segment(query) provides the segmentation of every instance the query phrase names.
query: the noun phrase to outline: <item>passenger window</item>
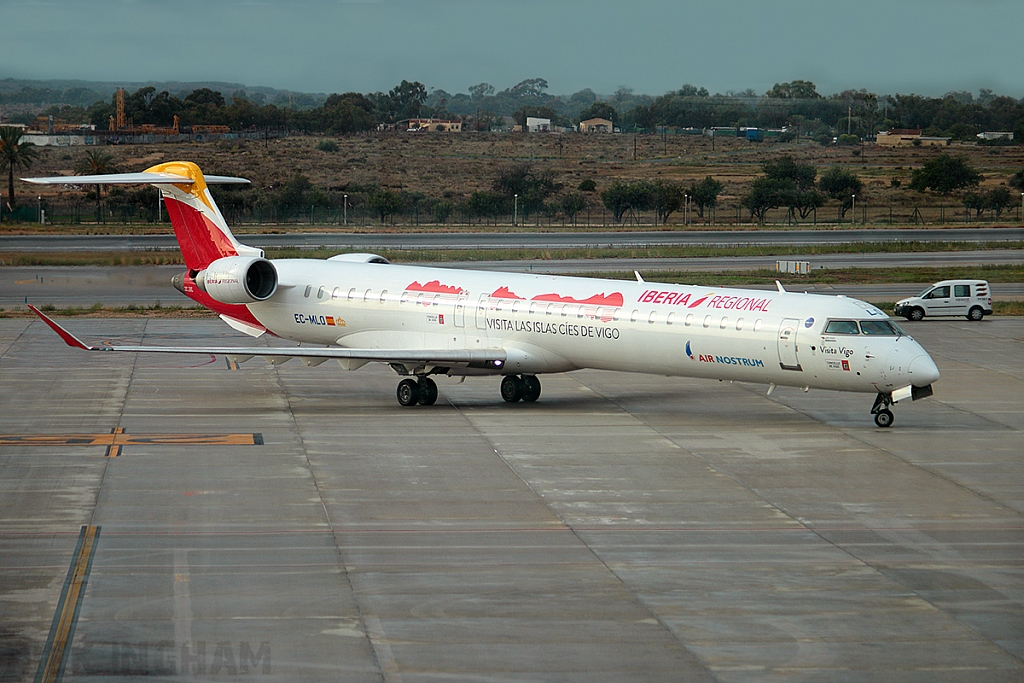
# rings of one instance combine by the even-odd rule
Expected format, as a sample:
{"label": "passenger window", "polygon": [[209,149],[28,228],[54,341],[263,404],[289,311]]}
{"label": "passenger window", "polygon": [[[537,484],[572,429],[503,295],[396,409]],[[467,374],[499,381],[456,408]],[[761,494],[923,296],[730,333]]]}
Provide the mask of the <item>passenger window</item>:
{"label": "passenger window", "polygon": [[937,287],[930,292],[925,298],[931,299],[935,299],[948,298],[950,290],[948,286],[943,286],[941,287]]}
{"label": "passenger window", "polygon": [[495,310],[498,312],[502,312],[503,310],[504,302],[500,299],[498,299],[495,306]]}
{"label": "passenger window", "polygon": [[613,321],[620,321],[621,319],[621,309],[617,308],[616,308],[613,313],[612,317]]}
{"label": "passenger window", "polygon": [[307,298],[309,297],[312,289],[311,285],[307,285],[304,292],[304,297]]}
{"label": "passenger window", "polygon": [[326,287],[322,286],[318,289],[317,296],[318,299],[322,299],[326,291]]}
{"label": "passenger window", "polygon": [[649,316],[648,322],[651,324],[655,324],[657,315],[655,311],[652,311]]}
{"label": "passenger window", "polygon": [[954,285],[954,297],[970,297],[970,285]]}
{"label": "passenger window", "polygon": [[684,325],[687,327],[691,326],[693,322],[694,317],[692,313],[691,314],[687,314],[687,315],[684,320]]}
{"label": "passenger window", "polygon": [[387,290],[382,290],[380,297],[380,303],[383,304],[386,302],[387,292]]}
{"label": "passenger window", "polygon": [[367,289],[364,294],[364,302],[368,302],[373,298],[372,295],[372,291],[371,289]]}
{"label": "passenger window", "polygon": [[897,332],[888,322],[884,321],[872,320],[874,321],[861,321],[860,326],[864,335],[871,335],[896,336]]}
{"label": "passenger window", "polygon": [[744,319],[742,318],[738,318],[736,322],[736,330],[738,331],[742,331],[743,329],[744,323]]}
{"label": "passenger window", "polygon": [[434,306],[438,306],[439,304],[440,296],[439,294],[435,294],[433,298],[432,305]]}
{"label": "passenger window", "polygon": [[538,304],[535,302],[531,302],[529,309],[529,313],[532,314],[536,314],[538,308]]}
{"label": "passenger window", "polygon": [[410,298],[410,296],[409,292],[403,292],[400,301],[401,304],[405,304],[409,302]]}
{"label": "passenger window", "polygon": [[675,313],[674,312],[670,312],[667,317],[666,322],[667,325],[672,325],[674,322],[675,317]]}
{"label": "passenger window", "polygon": [[636,322],[639,316],[639,311],[635,309],[634,309],[631,314],[630,322]]}
{"label": "passenger window", "polygon": [[546,310],[546,315],[550,316],[554,314],[555,305],[553,304],[548,304]]}
{"label": "passenger window", "polygon": [[354,299],[356,294],[356,292],[355,288],[351,288],[348,293],[348,298],[350,301]]}
{"label": "passenger window", "polygon": [[577,317],[578,319],[582,319],[585,315],[585,311],[583,306],[579,306],[577,309]]}
{"label": "passenger window", "polygon": [[828,322],[823,333],[827,334],[840,334],[855,335],[859,333],[856,321],[844,320],[834,320]]}
{"label": "passenger window", "polygon": [[761,329],[762,325],[762,321],[759,319],[757,319],[754,324],[753,327],[753,332],[757,332]]}
{"label": "passenger window", "polygon": [[515,301],[514,301],[511,308],[511,312],[514,314],[518,313],[521,303],[521,301],[517,300]]}
{"label": "passenger window", "polygon": [[335,299],[340,298],[341,294],[341,290],[340,287],[335,287],[333,291],[332,292],[332,297],[330,298]]}
{"label": "passenger window", "polygon": [[723,316],[720,322],[720,329],[726,329],[727,326],[729,321],[728,317],[724,316]]}
{"label": "passenger window", "polygon": [[569,306],[564,304],[561,307],[561,312],[560,310],[561,317],[567,317],[568,313]]}
{"label": "passenger window", "polygon": [[705,328],[709,328],[711,324],[711,315],[706,315],[703,321],[703,327]]}

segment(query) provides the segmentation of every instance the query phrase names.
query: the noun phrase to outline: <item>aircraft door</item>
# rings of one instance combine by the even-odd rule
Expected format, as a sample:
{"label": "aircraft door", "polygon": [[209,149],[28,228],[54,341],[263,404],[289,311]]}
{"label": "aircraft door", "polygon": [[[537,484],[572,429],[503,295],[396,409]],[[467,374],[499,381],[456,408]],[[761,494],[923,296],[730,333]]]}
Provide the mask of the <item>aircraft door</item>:
{"label": "aircraft door", "polygon": [[780,365],[782,369],[786,370],[803,371],[799,363],[797,353],[797,332],[799,325],[799,320],[795,319],[783,319],[780,325],[778,341],[778,352]]}
{"label": "aircraft door", "polygon": [[479,299],[476,310],[476,327],[481,330],[486,329],[486,317],[489,300],[489,294],[482,294]]}
{"label": "aircraft door", "polygon": [[465,328],[465,309],[468,298],[464,296],[459,296],[455,304],[454,315],[454,325],[458,328]]}

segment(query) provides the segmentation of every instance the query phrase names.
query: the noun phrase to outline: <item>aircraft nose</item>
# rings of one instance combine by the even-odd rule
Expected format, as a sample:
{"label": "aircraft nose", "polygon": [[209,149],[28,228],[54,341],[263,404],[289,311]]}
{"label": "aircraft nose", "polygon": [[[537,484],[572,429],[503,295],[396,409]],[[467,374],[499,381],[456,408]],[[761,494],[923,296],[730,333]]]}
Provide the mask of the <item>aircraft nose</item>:
{"label": "aircraft nose", "polygon": [[924,354],[914,358],[910,364],[908,370],[909,378],[914,386],[922,387],[930,384],[938,380],[940,376],[939,370],[929,355]]}

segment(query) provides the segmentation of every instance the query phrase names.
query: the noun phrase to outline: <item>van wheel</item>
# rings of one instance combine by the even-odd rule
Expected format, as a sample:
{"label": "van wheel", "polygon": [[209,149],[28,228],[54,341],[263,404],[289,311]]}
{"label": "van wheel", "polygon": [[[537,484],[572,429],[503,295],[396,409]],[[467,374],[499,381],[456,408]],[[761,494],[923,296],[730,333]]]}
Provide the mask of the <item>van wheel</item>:
{"label": "van wheel", "polygon": [[920,321],[924,318],[925,314],[923,308],[916,307],[911,309],[907,316],[908,320],[916,321]]}
{"label": "van wheel", "polygon": [[967,315],[967,319],[974,321],[980,321],[984,318],[984,313],[982,308],[975,306],[970,309]]}

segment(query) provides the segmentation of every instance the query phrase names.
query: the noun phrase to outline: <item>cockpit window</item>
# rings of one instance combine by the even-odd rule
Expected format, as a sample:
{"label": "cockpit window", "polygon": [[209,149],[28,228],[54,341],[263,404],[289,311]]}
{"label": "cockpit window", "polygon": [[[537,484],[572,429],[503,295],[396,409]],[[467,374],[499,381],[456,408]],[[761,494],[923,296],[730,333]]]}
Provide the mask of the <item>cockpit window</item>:
{"label": "cockpit window", "polygon": [[887,321],[881,320],[868,320],[859,322],[863,334],[867,335],[884,336],[897,336],[899,333],[898,328]]}
{"label": "cockpit window", "polygon": [[851,320],[831,320],[826,326],[824,332],[826,334],[848,334],[853,335],[860,334],[856,322]]}

